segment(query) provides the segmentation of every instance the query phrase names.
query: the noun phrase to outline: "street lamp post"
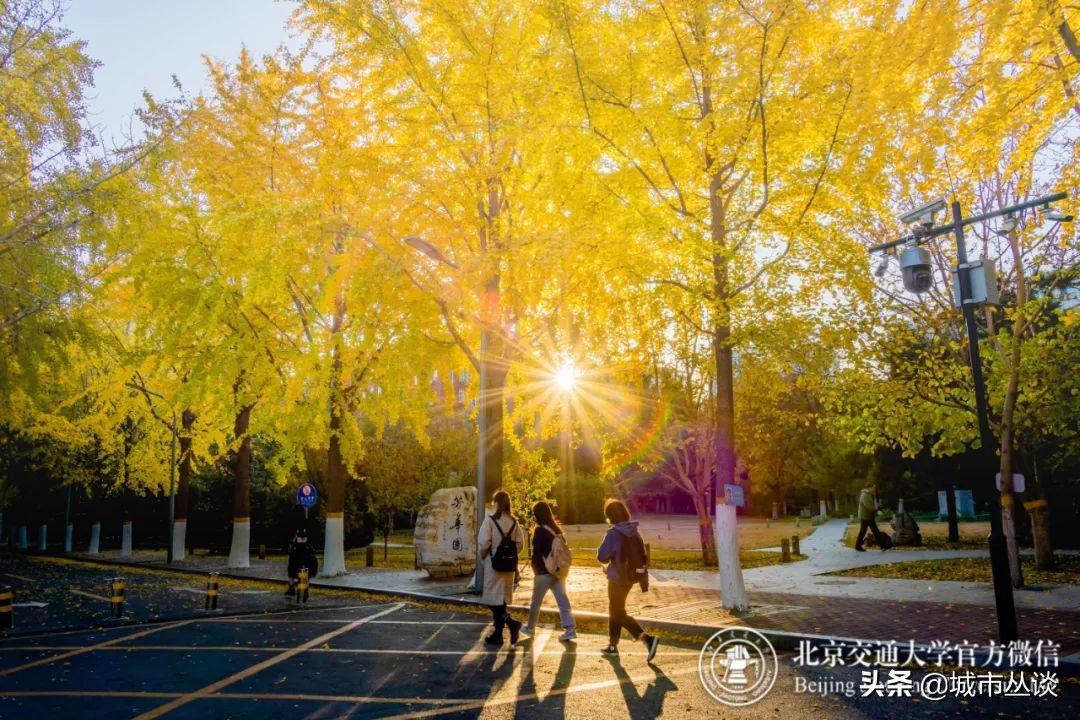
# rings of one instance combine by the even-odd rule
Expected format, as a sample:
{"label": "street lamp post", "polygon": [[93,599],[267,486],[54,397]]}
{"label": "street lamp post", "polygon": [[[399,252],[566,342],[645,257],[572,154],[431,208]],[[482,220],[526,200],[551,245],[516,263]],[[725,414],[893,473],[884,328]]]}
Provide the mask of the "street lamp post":
{"label": "street lamp post", "polygon": [[[967,257],[963,227],[1001,216],[1009,216],[1027,209],[1040,206],[1048,209],[1049,203],[1067,198],[1067,193],[1058,193],[964,219],[958,201],[951,204],[952,222],[933,228],[933,215],[938,206],[931,206],[903,217],[904,221],[921,223],[915,233],[891,242],[872,247],[869,251],[886,253],[902,244],[911,248],[929,240],[950,233],[954,234],[957,250],[956,276],[959,293],[957,300],[961,307],[966,327],[980,441],[980,471],[984,475],[980,484],[985,487],[990,501],[990,521],[991,529],[988,540],[994,588],[999,640],[1003,643],[1018,639],[1018,630],[1010,577],[1006,543],[1001,516],[1001,496],[995,482],[992,467],[996,455],[993,435],[990,428],[985,383],[982,370],[975,310],[981,301],[973,296],[971,272]],[[930,289],[928,285],[915,290],[921,292]]]}

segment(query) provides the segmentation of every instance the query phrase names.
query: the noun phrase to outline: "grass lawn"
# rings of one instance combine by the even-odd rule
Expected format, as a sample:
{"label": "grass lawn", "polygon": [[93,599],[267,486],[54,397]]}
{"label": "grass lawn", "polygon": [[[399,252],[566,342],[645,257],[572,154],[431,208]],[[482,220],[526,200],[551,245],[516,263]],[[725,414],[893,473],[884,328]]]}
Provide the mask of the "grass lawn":
{"label": "grass lawn", "polygon": [[[959,558],[943,560],[918,561],[870,566],[835,572],[829,575],[859,576],[864,577],[914,579],[936,581],[992,582],[990,558]],[[1034,559],[1030,557],[1021,557],[1022,572],[1026,584],[1069,585],[1080,585],[1080,557],[1073,555],[1055,555],[1056,567],[1051,571],[1037,571],[1034,566]]]}
{"label": "grass lawn", "polygon": [[[921,546],[904,546],[904,550],[986,549],[989,531],[989,521],[962,521],[958,523],[959,543],[948,543],[948,523],[936,521],[918,522],[923,541]],[[858,522],[847,525],[843,542],[849,547],[854,547],[859,528]],[[878,520],[878,528],[883,532],[892,533],[891,523]]]}

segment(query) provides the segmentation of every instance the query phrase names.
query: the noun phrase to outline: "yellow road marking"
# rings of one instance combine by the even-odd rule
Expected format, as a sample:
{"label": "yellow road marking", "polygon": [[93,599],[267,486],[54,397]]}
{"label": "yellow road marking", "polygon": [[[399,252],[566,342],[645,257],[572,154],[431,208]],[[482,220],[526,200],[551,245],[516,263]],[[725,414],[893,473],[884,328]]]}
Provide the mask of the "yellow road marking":
{"label": "yellow road marking", "polygon": [[164,630],[189,624],[195,620],[185,620],[154,627],[146,630],[126,635],[94,645],[81,648],[57,655],[45,658],[1,671],[0,678],[30,668],[48,664],[75,656],[107,648],[118,643],[143,637]]}
{"label": "yellow road marking", "polygon": [[405,606],[405,603],[398,603],[374,615],[354,621],[249,667],[241,671],[193,692],[189,693],[159,707],[138,716],[136,720],[149,720],[160,716],[194,700],[209,696],[221,689],[264,670],[354,629],[375,618],[389,614]]}
{"label": "yellow road marking", "polygon": [[92,593],[84,591],[79,590],[74,588],[69,588],[69,592],[75,594],[84,596],[99,600],[105,602],[110,602],[110,598]]}
{"label": "yellow road marking", "polygon": [[[457,657],[498,655],[507,651],[490,649],[447,650],[350,648],[311,648],[305,652],[321,653],[391,655],[428,656],[453,656]],[[189,645],[136,645],[128,646],[119,644],[107,647],[99,647],[98,651],[173,651],[177,652],[206,651],[280,652],[291,649],[283,646]],[[79,650],[84,646],[46,646],[21,645],[21,646],[0,646],[0,652],[57,651]],[[561,656],[567,652],[572,652],[580,657],[599,656],[604,654],[599,650],[545,650],[541,651],[533,650],[533,656]],[[680,656],[697,657],[700,653],[695,651],[665,650],[664,657]],[[647,656],[647,651],[629,651],[620,653],[620,657]]]}
{"label": "yellow road marking", "polygon": [[[299,701],[365,703],[416,704],[447,706],[452,707],[469,703],[469,700],[453,700],[438,698],[402,697],[340,696],[326,695],[246,693],[217,693],[206,699],[243,700],[274,700]],[[50,690],[46,691],[4,691],[4,697],[105,697],[167,699],[184,697],[184,693],[175,692],[131,691],[77,691]]]}
{"label": "yellow road marking", "polygon": [[[485,699],[464,703],[458,706],[407,713],[380,718],[382,720],[407,720],[413,718],[423,718],[520,702],[538,700],[619,686],[627,683],[634,684],[656,680],[656,674],[650,674],[590,683],[566,688],[553,689],[543,694],[538,692],[525,695],[513,695],[500,699]],[[696,663],[694,666],[662,673],[668,678],[697,673]]]}

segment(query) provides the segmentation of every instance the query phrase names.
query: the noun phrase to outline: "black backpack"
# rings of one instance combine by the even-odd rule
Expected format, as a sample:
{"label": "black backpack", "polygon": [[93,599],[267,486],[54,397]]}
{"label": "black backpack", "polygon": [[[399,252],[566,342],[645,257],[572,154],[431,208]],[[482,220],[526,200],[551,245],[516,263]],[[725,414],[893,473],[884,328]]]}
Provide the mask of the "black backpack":
{"label": "black backpack", "polygon": [[516,521],[514,521],[508,534],[503,532],[497,521],[492,518],[494,524],[502,537],[493,554],[491,563],[493,570],[500,572],[516,572],[518,561],[518,548],[512,537],[516,528]]}
{"label": "black backpack", "polygon": [[639,533],[635,532],[632,536],[624,537],[619,560],[619,575],[626,584],[640,584],[642,592],[648,592],[649,582],[646,551],[644,542]]}

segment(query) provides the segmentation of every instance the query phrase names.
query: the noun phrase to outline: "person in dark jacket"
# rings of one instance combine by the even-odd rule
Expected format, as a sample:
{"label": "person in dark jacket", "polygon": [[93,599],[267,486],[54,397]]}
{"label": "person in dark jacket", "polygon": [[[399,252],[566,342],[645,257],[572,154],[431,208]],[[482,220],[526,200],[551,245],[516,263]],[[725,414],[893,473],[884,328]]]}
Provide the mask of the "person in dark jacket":
{"label": "person in dark jacket", "polygon": [[624,503],[616,499],[608,499],[604,506],[604,515],[611,527],[607,532],[597,552],[597,558],[602,564],[606,563],[606,574],[608,581],[609,619],[609,644],[602,652],[608,655],[617,655],[621,631],[624,627],[635,640],[641,641],[648,649],[647,661],[651,662],[656,653],[659,641],[657,637],[645,633],[637,621],[626,612],[625,603],[630,590],[636,583],[635,579],[622,577],[621,569],[625,544],[632,539],[641,542],[637,521],[631,520],[630,514]]}
{"label": "person in dark jacket", "polygon": [[557,535],[562,535],[561,529],[555,521],[551,507],[547,502],[539,501],[534,504],[532,510],[536,523],[536,527],[533,534],[531,564],[534,575],[533,590],[529,615],[527,623],[521,630],[521,634],[527,637],[532,635],[538,621],[540,609],[544,598],[549,590],[555,598],[564,632],[559,636],[559,640],[567,642],[576,639],[576,629],[564,578],[552,576],[548,571],[545,562],[545,557],[551,553],[552,543]]}
{"label": "person in dark jacket", "polygon": [[311,578],[317,574],[318,566],[318,559],[310,540],[311,530],[309,521],[304,518],[297,521],[289,543],[288,576],[288,585],[284,595],[289,595],[293,593],[299,580],[299,572],[301,567],[306,567]]}

